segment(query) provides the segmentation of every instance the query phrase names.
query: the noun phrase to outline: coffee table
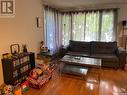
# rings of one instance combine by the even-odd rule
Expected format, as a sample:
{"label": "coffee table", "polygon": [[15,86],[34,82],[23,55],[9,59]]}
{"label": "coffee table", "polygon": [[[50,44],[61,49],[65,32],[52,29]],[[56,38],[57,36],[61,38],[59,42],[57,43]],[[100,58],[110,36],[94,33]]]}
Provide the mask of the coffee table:
{"label": "coffee table", "polygon": [[[70,74],[75,75],[79,75],[79,76],[83,75],[87,75],[88,69],[90,68],[94,68],[92,67],[97,68],[101,69],[101,63],[102,65],[101,60],[101,59],[94,58],[82,57],[81,55],[81,57],[69,55],[65,55],[60,61],[61,62],[64,64],[61,70],[62,73]],[[100,75],[98,76],[100,77]],[[100,78],[98,79],[100,80]]]}

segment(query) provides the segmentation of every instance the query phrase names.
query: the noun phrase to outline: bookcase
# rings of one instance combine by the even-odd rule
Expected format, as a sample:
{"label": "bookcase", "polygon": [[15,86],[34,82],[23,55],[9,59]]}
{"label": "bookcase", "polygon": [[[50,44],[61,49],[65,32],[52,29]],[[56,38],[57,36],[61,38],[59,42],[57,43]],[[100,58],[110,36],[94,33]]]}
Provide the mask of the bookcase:
{"label": "bookcase", "polygon": [[3,71],[4,81],[6,84],[10,84],[13,85],[17,83],[21,83],[28,75],[31,69],[33,69],[35,66],[35,54],[31,52],[26,52],[28,53],[23,53],[17,54],[9,58],[4,58],[2,59],[2,63]]}

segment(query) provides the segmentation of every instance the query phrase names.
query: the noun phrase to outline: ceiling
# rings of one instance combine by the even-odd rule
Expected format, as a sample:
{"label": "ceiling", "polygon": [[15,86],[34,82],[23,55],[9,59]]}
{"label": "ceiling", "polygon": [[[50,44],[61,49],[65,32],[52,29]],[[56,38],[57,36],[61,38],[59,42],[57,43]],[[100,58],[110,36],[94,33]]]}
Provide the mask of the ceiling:
{"label": "ceiling", "polygon": [[85,7],[88,8],[86,7],[97,6],[109,5],[114,4],[127,4],[127,0],[42,0],[44,4],[52,6],[59,8],[78,8]]}

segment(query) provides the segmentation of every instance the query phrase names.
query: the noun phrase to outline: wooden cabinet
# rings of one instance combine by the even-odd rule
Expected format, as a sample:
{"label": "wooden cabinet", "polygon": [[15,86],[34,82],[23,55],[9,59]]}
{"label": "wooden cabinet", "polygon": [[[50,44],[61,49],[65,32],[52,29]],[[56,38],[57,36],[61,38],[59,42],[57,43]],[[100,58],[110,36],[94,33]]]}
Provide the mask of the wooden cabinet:
{"label": "wooden cabinet", "polygon": [[26,78],[32,68],[33,69],[35,66],[35,54],[31,52],[27,52],[29,53],[21,53],[14,56],[10,58],[3,58],[2,60],[3,74],[4,78],[4,82],[7,84],[11,84],[13,85],[18,82],[19,83],[21,82]]}

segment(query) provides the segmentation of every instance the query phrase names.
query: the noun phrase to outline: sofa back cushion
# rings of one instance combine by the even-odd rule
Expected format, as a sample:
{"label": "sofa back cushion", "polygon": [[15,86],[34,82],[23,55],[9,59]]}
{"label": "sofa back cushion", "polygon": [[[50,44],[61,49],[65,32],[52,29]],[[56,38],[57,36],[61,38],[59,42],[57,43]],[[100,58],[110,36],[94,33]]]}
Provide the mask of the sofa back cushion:
{"label": "sofa back cushion", "polygon": [[92,41],[91,44],[91,54],[114,54],[116,52],[117,48],[117,42],[98,42]]}
{"label": "sofa back cushion", "polygon": [[70,51],[80,52],[89,53],[90,53],[90,42],[78,41],[74,41],[70,40]]}

